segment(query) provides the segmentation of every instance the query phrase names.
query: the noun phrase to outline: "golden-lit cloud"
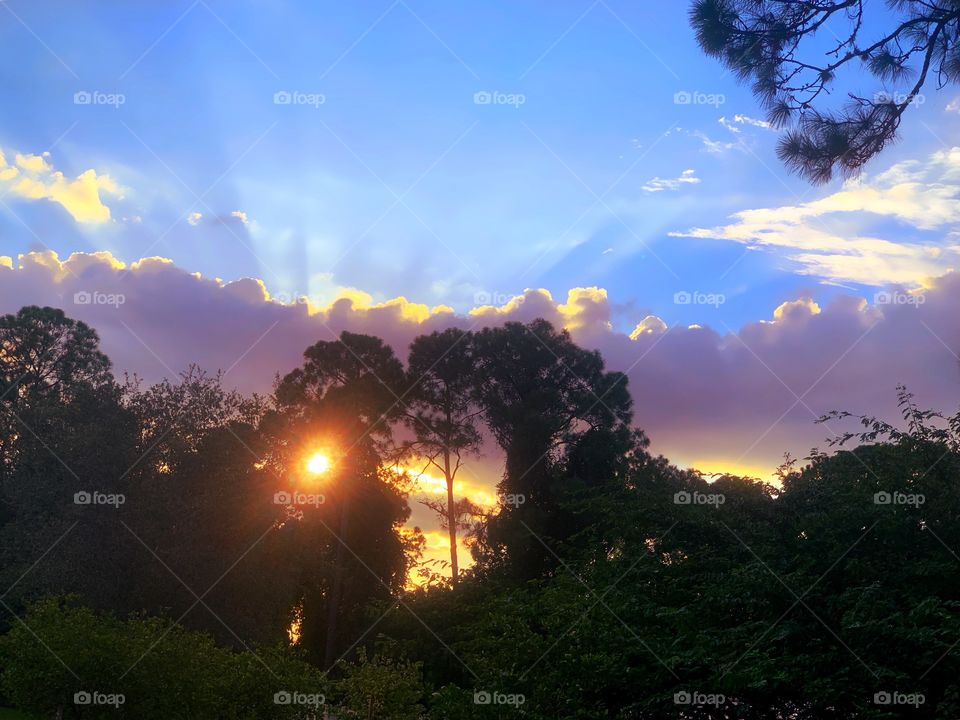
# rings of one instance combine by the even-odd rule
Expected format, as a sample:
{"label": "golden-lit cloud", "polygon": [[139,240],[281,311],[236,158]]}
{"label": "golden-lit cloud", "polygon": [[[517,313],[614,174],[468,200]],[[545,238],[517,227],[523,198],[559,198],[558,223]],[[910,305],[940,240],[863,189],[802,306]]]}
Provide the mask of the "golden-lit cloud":
{"label": "golden-lit cloud", "polygon": [[[939,275],[948,269],[960,267],[960,245],[945,232],[960,224],[960,146],[935,152],[922,161],[908,160],[895,164],[883,172],[848,181],[838,190],[819,199],[797,205],[743,210],[734,214],[731,223],[722,226],[670,232],[671,236],[724,240],[782,252],[801,268],[799,272],[838,282],[853,282],[875,286],[893,283],[919,285],[925,277]],[[903,241],[895,242],[871,235],[870,228],[879,221],[895,222],[911,230],[902,230]],[[943,235],[932,240],[926,236],[935,231]]]}
{"label": "golden-lit cloud", "polygon": [[99,174],[92,168],[71,179],[55,169],[51,163],[49,152],[41,155],[14,153],[14,164],[9,164],[5,154],[0,150],[0,182],[11,196],[29,200],[48,200],[61,206],[79,223],[98,224],[108,222],[111,217],[110,209],[103,201],[103,195],[122,196],[123,190],[115,180],[106,174]]}
{"label": "golden-lit cloud", "polygon": [[[257,277],[225,281],[178,267],[168,259],[153,257],[125,264],[109,253],[76,253],[63,260],[51,251],[26,253],[14,259],[0,259],[0,312],[11,312],[26,304],[57,306],[96,329],[118,372],[133,371],[150,383],[199,361],[211,370],[231,368],[227,382],[245,392],[270,392],[274,377],[301,365],[303,350],[319,340],[334,340],[343,330],[380,336],[403,360],[415,336],[450,327],[466,329],[541,318],[569,329],[574,342],[601,352],[609,369],[627,372],[637,426],[648,432],[654,451],[688,463],[711,462],[707,470],[749,468],[767,478],[787,450],[802,458],[836,429],[814,423],[816,417],[835,408],[897,418],[895,385],[906,382],[921,404],[949,409],[960,403],[955,353],[960,352],[960,328],[955,320],[960,301],[960,272],[928,278],[919,292],[895,288],[867,297],[831,290],[828,301],[810,293],[786,298],[738,328],[711,327],[706,314],[691,326],[668,326],[664,320],[645,313],[633,319],[614,309],[603,288],[572,288],[561,303],[544,289],[531,289],[497,307],[488,306],[461,313],[426,306],[405,298],[378,300],[360,290],[331,288],[329,299],[304,302],[280,298]],[[470,458],[458,477],[456,495],[491,507],[503,472],[502,457],[494,444],[486,444],[481,458]],[[443,498],[441,473],[434,467],[417,485],[417,498]],[[77,293],[123,296],[122,304],[76,303]],[[414,522],[426,528],[436,521],[431,513],[414,501]]]}
{"label": "golden-lit cloud", "polygon": [[657,334],[667,331],[667,324],[661,319],[653,315],[647,315],[639,322],[629,336],[631,340],[635,340],[639,337],[646,334]]}

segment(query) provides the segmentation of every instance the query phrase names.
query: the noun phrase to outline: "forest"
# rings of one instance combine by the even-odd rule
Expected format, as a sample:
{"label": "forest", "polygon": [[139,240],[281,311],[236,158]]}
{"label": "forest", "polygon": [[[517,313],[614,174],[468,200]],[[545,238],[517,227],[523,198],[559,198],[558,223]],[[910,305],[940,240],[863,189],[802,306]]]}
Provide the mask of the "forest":
{"label": "forest", "polygon": [[[653,454],[646,434],[634,425],[628,379],[544,320],[420,335],[409,348],[391,348],[379,338],[348,332],[305,348],[300,368],[279,368],[272,394],[246,397],[228,388],[218,373],[191,366],[181,377],[151,385],[115,373],[92,328],[54,308],[29,306],[0,320],[0,703],[33,718],[387,718],[395,720],[493,718],[942,718],[959,716],[960,565],[960,415],[919,408],[907,388],[897,388],[901,418],[873,418],[842,407],[828,418],[847,430],[802,460],[786,456],[774,484],[746,477],[704,475]],[[448,491],[431,504],[452,544],[449,563],[422,563],[424,533],[410,525],[412,477],[399,469],[424,461],[443,473]],[[483,508],[459,494],[457,470],[490,446],[503,458],[496,508]]]}

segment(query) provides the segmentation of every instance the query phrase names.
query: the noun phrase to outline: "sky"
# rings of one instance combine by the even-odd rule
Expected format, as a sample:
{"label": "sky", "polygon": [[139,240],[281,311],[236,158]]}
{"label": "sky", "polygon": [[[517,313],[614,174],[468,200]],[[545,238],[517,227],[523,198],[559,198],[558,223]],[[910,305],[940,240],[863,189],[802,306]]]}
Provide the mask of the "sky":
{"label": "sky", "polygon": [[[832,432],[811,420],[830,409],[894,414],[896,384],[907,383],[923,403],[949,409],[958,403],[957,265],[960,246],[960,88],[928,89],[905,114],[900,141],[868,164],[861,178],[815,187],[786,171],[774,155],[778,137],[748,89],[697,48],[684,2],[638,3],[621,0],[451,2],[395,0],[344,3],[250,0],[135,3],[8,0],[0,4],[0,312],[33,302],[60,306],[96,327],[117,367],[153,379],[177,373],[192,361],[223,370],[243,390],[268,390],[274,374],[295,367],[303,348],[344,328],[382,333],[403,353],[411,338],[426,329],[547,316],[630,376],[638,418],[658,451],[683,464],[769,476],[784,451],[802,457]],[[847,88],[869,93],[885,89],[863,74],[840,77],[836,102]],[[488,485],[497,474],[492,460],[480,471]],[[883,9],[865,31],[883,28]],[[822,41],[846,28],[827,25]]]}

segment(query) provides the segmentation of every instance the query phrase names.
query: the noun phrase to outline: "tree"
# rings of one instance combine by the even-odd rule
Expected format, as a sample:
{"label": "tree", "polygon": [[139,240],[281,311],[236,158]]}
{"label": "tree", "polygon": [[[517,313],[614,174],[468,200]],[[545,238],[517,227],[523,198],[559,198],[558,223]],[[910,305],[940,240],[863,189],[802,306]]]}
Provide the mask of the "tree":
{"label": "tree", "polygon": [[[566,331],[557,332],[546,320],[538,319],[527,325],[513,321],[499,328],[487,328],[476,334],[476,396],[490,430],[506,455],[504,477],[498,489],[507,502],[487,529],[488,546],[495,555],[505,550],[520,575],[534,576],[545,570],[548,551],[543,547],[544,537],[562,537],[574,530],[563,522],[557,511],[563,485],[558,479],[568,471],[568,459],[579,447],[591,442],[594,451],[601,450],[591,439],[603,436],[607,441],[601,452],[611,457],[629,451],[632,402],[624,374],[605,371],[601,354],[578,347]],[[591,476],[594,482],[603,483],[614,479],[604,473]]]}
{"label": "tree", "polygon": [[446,503],[439,504],[428,501],[424,503],[440,515],[450,543],[451,581],[455,587],[459,580],[457,533],[472,508],[455,498],[455,482],[465,454],[479,452],[480,436],[477,423],[480,412],[473,401],[474,361],[470,332],[452,328],[443,331],[417,337],[411,345],[407,372],[410,382],[407,394],[407,419],[416,439],[408,447],[427,457],[428,462],[442,473],[446,484]]}
{"label": "tree", "polygon": [[306,648],[328,668],[336,661],[339,653],[351,647],[363,630],[363,616],[370,604],[402,589],[408,566],[400,528],[410,512],[405,499],[382,466],[382,452],[391,435],[391,422],[399,418],[403,410],[400,399],[406,375],[391,348],[378,338],[345,332],[335,341],[321,341],[304,351],[305,363],[278,382],[275,394],[279,412],[265,419],[264,426],[273,437],[275,450],[268,462],[279,478],[301,478],[304,453],[320,441],[333,457],[333,468],[324,478],[324,502],[297,515],[300,547],[299,557],[304,558],[302,637]]}
{"label": "tree", "polygon": [[221,718],[229,720],[304,718],[304,704],[283,701],[285,697],[325,699],[325,681],[318,670],[308,665],[290,648],[259,648],[238,653],[217,644],[206,634],[188,631],[164,618],[138,615],[122,620],[108,613],[97,613],[70,600],[48,599],[29,605],[23,621],[0,638],[0,687],[6,700],[41,717],[125,718],[145,720],[176,718]]}
{"label": "tree", "polygon": [[378,655],[368,658],[365,650],[361,649],[355,662],[347,663],[343,671],[344,676],[337,684],[337,689],[343,696],[341,710],[349,717],[354,717],[360,720],[419,720],[424,717],[421,702],[424,693],[419,664]]}
{"label": "tree", "polygon": [[[126,471],[135,463],[136,425],[122,403],[122,390],[113,379],[108,358],[100,351],[97,333],[85,324],[66,317],[62,310],[31,306],[0,318],[0,497],[4,509],[0,516],[0,575],[15,598],[48,590],[82,592],[92,604],[113,608],[124,593],[123,573],[129,566],[130,558],[124,532],[117,520],[125,511],[122,504],[108,507],[81,503],[95,493],[116,498],[130,496],[130,479]],[[22,580],[15,582],[43,553],[68,532],[69,542],[58,545],[58,551]]]}
{"label": "tree", "polygon": [[[861,0],[695,0],[689,14],[701,48],[731,69],[740,79],[752,81],[752,89],[767,113],[768,120],[779,127],[797,121],[779,142],[778,155],[789,167],[814,183],[826,183],[835,172],[851,177],[895,139],[903,114],[934,76],[938,87],[960,80],[960,7],[955,0],[887,0],[894,17],[877,19],[880,2],[871,5]],[[875,78],[878,84],[895,84],[868,96],[849,91],[845,108],[829,110],[823,105],[843,71],[862,70]],[[815,36],[828,30],[836,41],[821,42]],[[868,37],[868,29],[880,28],[876,35]]]}

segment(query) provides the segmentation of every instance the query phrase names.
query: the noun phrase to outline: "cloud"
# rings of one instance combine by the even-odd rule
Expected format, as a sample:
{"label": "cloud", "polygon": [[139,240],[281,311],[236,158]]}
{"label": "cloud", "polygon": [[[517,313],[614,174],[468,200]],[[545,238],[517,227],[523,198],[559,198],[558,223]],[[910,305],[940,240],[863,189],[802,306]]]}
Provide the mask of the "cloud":
{"label": "cloud", "polygon": [[[542,318],[569,329],[577,343],[602,351],[610,368],[627,372],[635,403],[636,423],[650,434],[654,450],[682,463],[711,467],[774,467],[785,450],[801,457],[837,428],[813,424],[814,417],[835,408],[896,418],[895,385],[905,383],[917,392],[919,403],[954,410],[960,403],[960,385],[955,381],[960,328],[955,319],[960,303],[960,273],[947,273],[930,280],[915,294],[896,289],[875,298],[832,293],[830,302],[811,296],[789,298],[757,320],[736,328],[721,326],[670,327],[657,316],[638,317],[633,331],[620,331],[612,324],[613,305],[603,288],[573,288],[562,301],[543,289],[530,289],[500,305],[478,308],[466,315],[400,298],[378,301],[357,289],[338,289],[331,302],[279,302],[260,279],[248,278],[227,282],[203,277],[162,258],[147,258],[126,265],[108,253],[75,254],[63,261],[50,251],[23,254],[14,261],[0,260],[0,312],[11,312],[26,304],[54,305],[96,327],[117,371],[134,370],[149,382],[180,371],[192,362],[227,370],[226,382],[245,391],[269,391],[274,376],[300,365],[304,348],[319,340],[335,338],[343,329],[382,336],[403,357],[414,336],[452,326],[469,328]],[[471,470],[490,488],[503,472],[498,455],[491,453]]]}
{"label": "cloud", "polygon": [[705,150],[711,154],[720,155],[734,149],[742,149],[742,145],[740,141],[736,142],[731,142],[717,141],[712,139],[703,132],[698,130],[694,130],[689,133],[692,137],[699,139],[703,144]]}
{"label": "cloud", "polygon": [[[923,161],[910,160],[895,164],[882,173],[847,182],[840,190],[819,199],[797,205],[743,210],[734,214],[730,224],[709,228],[697,228],[670,232],[671,236],[724,240],[777,251],[799,266],[800,272],[836,282],[852,282],[876,286],[892,283],[919,284],[927,277],[937,275],[960,264],[960,244],[948,234],[960,223],[960,151],[960,147],[936,152]],[[872,235],[870,230],[880,222],[895,223],[893,231],[903,240],[896,242]]]}
{"label": "cloud", "polygon": [[232,225],[236,227],[243,227],[250,226],[253,221],[249,217],[245,211],[236,210],[226,214],[217,215],[209,218],[197,211],[190,212],[187,218],[187,223],[192,226],[196,227],[202,224],[221,225]]}
{"label": "cloud", "polygon": [[644,334],[659,334],[667,331],[667,325],[663,320],[653,315],[647,315],[639,322],[629,336],[630,340],[636,340]]}
{"label": "cloud", "polygon": [[960,112],[960,97],[954,99],[946,106],[945,110],[949,112]]}
{"label": "cloud", "polygon": [[51,165],[49,152],[39,155],[14,153],[14,164],[9,164],[4,152],[0,149],[0,186],[13,196],[31,200],[45,199],[60,205],[79,223],[90,224],[100,224],[110,220],[111,214],[109,207],[103,203],[102,195],[122,196],[123,190],[109,175],[99,174],[93,169],[86,170],[72,180]]}
{"label": "cloud", "polygon": [[733,118],[734,122],[742,124],[745,124],[765,129],[775,129],[771,123],[767,121],[755,119],[745,115],[737,114]]}
{"label": "cloud", "polygon": [[649,193],[661,192],[664,190],[669,190],[673,191],[678,190],[684,185],[691,184],[699,184],[702,180],[695,176],[695,169],[688,169],[683,171],[679,177],[671,179],[664,179],[659,177],[655,177],[642,186],[642,190]]}
{"label": "cloud", "polygon": [[729,131],[735,134],[739,134],[742,130],[730,121],[725,118],[727,117],[721,116],[718,121],[721,125]]}

